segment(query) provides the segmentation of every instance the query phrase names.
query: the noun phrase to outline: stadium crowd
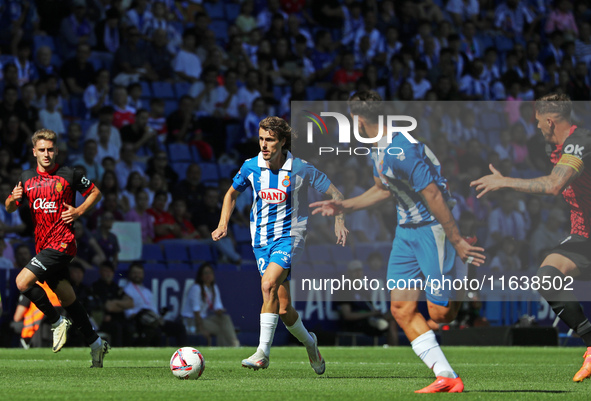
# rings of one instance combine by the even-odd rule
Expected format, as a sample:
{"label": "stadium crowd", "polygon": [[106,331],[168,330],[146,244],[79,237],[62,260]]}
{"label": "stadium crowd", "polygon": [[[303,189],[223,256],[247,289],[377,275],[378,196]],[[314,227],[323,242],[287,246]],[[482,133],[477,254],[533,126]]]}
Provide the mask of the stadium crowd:
{"label": "stadium crowd", "polygon": [[[78,261],[85,269],[118,267],[118,242],[111,230],[114,221],[139,221],[145,245],[173,239],[210,243],[210,233],[217,225],[222,198],[240,162],[258,152],[258,121],[271,114],[290,119],[290,100],[347,100],[352,91],[374,89],[386,100],[463,101],[489,100],[515,102],[512,111],[495,113],[495,130],[487,130],[489,121],[462,102],[441,106],[429,129],[418,134],[438,156],[458,205],[454,212],[464,235],[476,235],[487,250],[490,269],[521,271],[535,269],[546,251],[563,237],[569,224],[562,199],[498,192],[478,201],[468,183],[486,173],[491,162],[505,175],[533,177],[550,171],[543,140],[536,128],[531,101],[550,92],[567,93],[573,101],[591,99],[591,8],[586,0],[365,0],[285,0],[205,1],[91,0],[53,1],[6,0],[0,4],[0,31],[0,95],[0,197],[5,200],[23,170],[35,165],[30,149],[30,136],[42,126],[60,134],[58,162],[82,168],[88,178],[98,185],[104,196],[97,208],[77,224]],[[0,213],[0,268],[19,268],[17,245],[31,242],[32,222],[25,207],[15,214]],[[396,218],[391,203],[375,209],[357,212],[348,218],[352,245],[393,238],[394,228],[383,224]],[[214,244],[220,261],[237,264],[253,258],[247,233],[251,193],[241,195],[232,221],[235,237]],[[361,192],[373,182],[366,164],[351,162],[344,169],[334,161],[323,169],[347,198]],[[310,231],[315,243],[333,243],[333,235],[319,220]],[[589,123],[587,115],[578,115],[581,124]]]}

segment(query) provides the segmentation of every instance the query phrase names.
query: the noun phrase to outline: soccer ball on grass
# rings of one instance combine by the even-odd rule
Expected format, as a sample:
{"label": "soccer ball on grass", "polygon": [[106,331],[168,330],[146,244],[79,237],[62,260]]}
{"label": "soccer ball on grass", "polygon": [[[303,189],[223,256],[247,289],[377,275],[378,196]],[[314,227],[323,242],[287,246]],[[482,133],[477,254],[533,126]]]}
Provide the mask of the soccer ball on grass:
{"label": "soccer ball on grass", "polygon": [[203,356],[197,349],[189,347],[184,347],[175,351],[170,361],[170,368],[174,376],[184,380],[195,380],[199,378],[203,372],[205,367]]}

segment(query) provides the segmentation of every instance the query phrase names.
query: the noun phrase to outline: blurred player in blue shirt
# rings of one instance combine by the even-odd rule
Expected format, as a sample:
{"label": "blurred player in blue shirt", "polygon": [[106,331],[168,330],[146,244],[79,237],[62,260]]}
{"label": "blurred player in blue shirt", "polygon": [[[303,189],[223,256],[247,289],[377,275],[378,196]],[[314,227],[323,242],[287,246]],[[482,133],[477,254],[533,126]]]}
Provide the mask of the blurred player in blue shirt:
{"label": "blurred player in blue shirt", "polygon": [[[306,346],[312,368],[319,375],[325,372],[325,362],[318,350],[316,336],[306,330],[297,312],[291,304],[289,278],[292,261],[303,251],[308,213],[307,191],[309,187],[331,196],[333,200],[342,200],[343,196],[323,173],[301,159],[294,158],[290,152],[291,129],[285,120],[278,117],[267,117],[259,123],[259,143],[261,151],[258,156],[245,161],[225,196],[218,228],[211,234],[215,242],[227,235],[228,223],[239,194],[249,187],[253,187],[253,203],[250,215],[250,225],[253,249],[260,274],[263,303],[260,318],[261,331],[259,345],[254,355],[242,361],[242,366],[256,370],[268,368],[270,348],[279,316],[294,336]],[[344,225],[343,215],[337,215],[335,221],[336,243],[344,246],[348,232]]]}
{"label": "blurred player in blue shirt", "polygon": [[[402,134],[395,132],[390,145],[385,136],[372,145],[372,157],[374,173],[374,186],[360,196],[342,201],[334,200],[315,202],[309,206],[318,208],[312,212],[327,216],[366,208],[394,196],[397,202],[398,224],[388,265],[388,287],[391,291],[391,310],[394,317],[410,341],[414,351],[436,375],[436,381],[429,386],[416,392],[463,392],[463,384],[446,359],[437,342],[434,333],[417,307],[420,290],[407,288],[415,280],[427,281],[425,289],[430,317],[436,323],[451,322],[459,310],[460,302],[452,301],[453,294],[448,287],[437,290],[430,287],[429,279],[446,277],[453,279],[463,272],[456,272],[456,266],[466,266],[461,263],[456,265],[456,255],[464,262],[471,263],[478,266],[484,262],[483,249],[470,245],[460,234],[450,209],[454,203],[447,188],[447,181],[442,177],[440,164],[429,148],[421,143],[412,143]],[[379,116],[386,114],[380,96],[372,91],[361,91],[351,97],[349,104],[351,114],[358,116],[359,132],[365,138],[376,137],[380,129]],[[401,281],[405,283],[405,288],[395,288]]]}

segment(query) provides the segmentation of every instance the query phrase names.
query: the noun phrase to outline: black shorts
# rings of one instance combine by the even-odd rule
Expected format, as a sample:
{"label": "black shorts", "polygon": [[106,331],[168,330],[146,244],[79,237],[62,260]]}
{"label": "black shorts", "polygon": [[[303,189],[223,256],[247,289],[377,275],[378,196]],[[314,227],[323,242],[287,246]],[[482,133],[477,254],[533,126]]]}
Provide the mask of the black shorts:
{"label": "black shorts", "polygon": [[25,267],[35,274],[40,282],[47,282],[50,288],[54,289],[61,280],[69,280],[69,265],[73,258],[73,256],[58,251],[53,249],[43,249],[34,257],[33,257]]}
{"label": "black shorts", "polygon": [[569,259],[578,267],[581,272],[583,277],[591,277],[591,239],[578,235],[571,234],[567,237],[558,245],[551,250],[548,254],[559,254]]}

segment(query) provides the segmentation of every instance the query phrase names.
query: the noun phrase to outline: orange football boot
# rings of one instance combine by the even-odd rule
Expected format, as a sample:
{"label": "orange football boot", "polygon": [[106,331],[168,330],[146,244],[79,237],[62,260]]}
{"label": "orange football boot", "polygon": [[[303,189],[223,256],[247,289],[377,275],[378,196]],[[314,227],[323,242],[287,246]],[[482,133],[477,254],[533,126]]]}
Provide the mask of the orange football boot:
{"label": "orange football boot", "polygon": [[587,378],[591,377],[591,347],[589,347],[585,353],[584,356],[584,360],[583,365],[573,378],[574,383],[575,382],[580,382]]}
{"label": "orange football boot", "polygon": [[463,392],[464,386],[462,381],[460,377],[454,378],[449,378],[441,376],[437,376],[435,382],[420,390],[415,391],[415,393],[436,393],[443,392],[456,393]]}

